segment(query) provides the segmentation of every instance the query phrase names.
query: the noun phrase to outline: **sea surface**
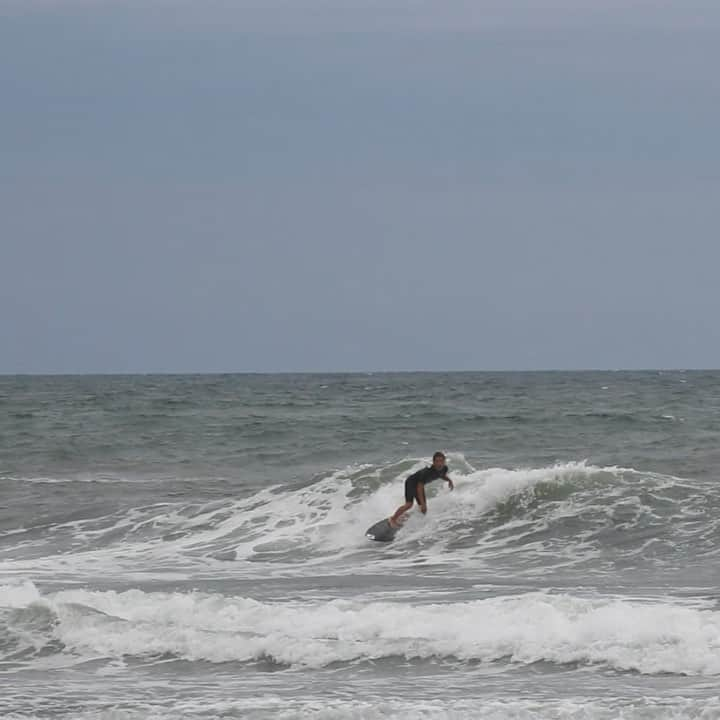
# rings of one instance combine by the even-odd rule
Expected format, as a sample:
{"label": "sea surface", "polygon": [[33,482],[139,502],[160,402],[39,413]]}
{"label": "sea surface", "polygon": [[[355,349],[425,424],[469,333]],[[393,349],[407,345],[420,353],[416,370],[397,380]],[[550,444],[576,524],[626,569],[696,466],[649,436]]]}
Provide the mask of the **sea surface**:
{"label": "sea surface", "polygon": [[[720,372],[461,373],[0,377],[0,715],[3,719],[352,718],[486,718],[494,720],[720,719]],[[363,533],[403,502],[403,478],[428,463],[435,450],[445,450],[455,491],[438,481],[428,487],[428,514],[412,511],[393,543],[372,542]]]}

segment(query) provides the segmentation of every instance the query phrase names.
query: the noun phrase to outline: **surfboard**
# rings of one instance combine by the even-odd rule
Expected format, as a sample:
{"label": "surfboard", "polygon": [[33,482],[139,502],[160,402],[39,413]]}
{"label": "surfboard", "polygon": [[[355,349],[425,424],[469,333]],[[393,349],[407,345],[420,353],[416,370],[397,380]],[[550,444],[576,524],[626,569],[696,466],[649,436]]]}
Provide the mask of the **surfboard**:
{"label": "surfboard", "polygon": [[388,542],[393,540],[398,529],[391,526],[387,517],[371,526],[365,533],[366,537],[372,540],[383,542]]}

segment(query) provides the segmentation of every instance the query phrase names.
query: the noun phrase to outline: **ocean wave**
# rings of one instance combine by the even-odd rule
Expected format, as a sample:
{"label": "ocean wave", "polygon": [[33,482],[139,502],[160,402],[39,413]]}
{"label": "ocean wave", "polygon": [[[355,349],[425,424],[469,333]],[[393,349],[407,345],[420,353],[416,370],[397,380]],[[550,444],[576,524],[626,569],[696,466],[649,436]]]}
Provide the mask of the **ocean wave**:
{"label": "ocean wave", "polygon": [[135,658],[173,658],[216,663],[235,662],[269,662],[279,666],[320,668],[340,663],[368,662],[384,658],[470,663],[506,663],[526,666],[544,662],[562,666],[601,665],[617,671],[633,671],[645,674],[720,675],[720,613],[707,607],[668,599],[661,601],[628,600],[612,597],[590,598],[540,592],[459,602],[416,604],[346,600],[263,602],[250,598],[193,592],[183,593],[93,591],[75,588],[42,596],[27,583],[16,588],[0,587],[0,607],[9,602],[12,607],[41,603],[54,614],[51,640],[61,643],[65,652],[82,657]]}
{"label": "ocean wave", "polygon": [[389,551],[378,556],[379,548],[364,538],[366,528],[392,512],[403,499],[403,479],[423,462],[410,460],[385,466],[357,465],[331,472],[302,487],[270,486],[240,499],[220,500],[205,504],[158,503],[99,517],[76,519],[44,528],[42,533],[17,533],[3,537],[5,556],[14,558],[8,567],[45,568],[52,573],[60,551],[65,569],[109,567],[135,569],[143,562],[179,567],[191,563],[235,560],[246,562],[245,571],[261,573],[267,564],[300,572],[306,567],[334,562],[338,573],[354,572],[362,562],[383,565],[413,561],[492,565],[500,572],[510,556],[527,566],[541,562],[543,569],[585,563],[602,554],[604,564],[677,562],[678,553],[686,553],[689,562],[704,561],[717,554],[718,497],[690,480],[614,466],[597,466],[584,462],[567,462],[539,468],[472,468],[461,455],[453,458],[454,493],[438,482],[428,487],[429,511],[426,517],[412,511]]}

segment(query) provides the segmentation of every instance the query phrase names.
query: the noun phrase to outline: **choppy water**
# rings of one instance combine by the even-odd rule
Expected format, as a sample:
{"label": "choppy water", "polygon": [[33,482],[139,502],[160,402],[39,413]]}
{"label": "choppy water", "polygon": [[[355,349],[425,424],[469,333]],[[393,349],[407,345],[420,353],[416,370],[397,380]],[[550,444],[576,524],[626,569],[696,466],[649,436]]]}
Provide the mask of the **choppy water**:
{"label": "choppy water", "polygon": [[[12,718],[487,718],[500,719],[720,718],[720,573],[718,569],[720,528],[720,372],[488,373],[261,376],[0,377],[0,716]],[[446,450],[456,490],[430,485],[428,516],[413,513],[393,544],[372,543],[363,531],[403,501],[403,479],[438,449]]]}

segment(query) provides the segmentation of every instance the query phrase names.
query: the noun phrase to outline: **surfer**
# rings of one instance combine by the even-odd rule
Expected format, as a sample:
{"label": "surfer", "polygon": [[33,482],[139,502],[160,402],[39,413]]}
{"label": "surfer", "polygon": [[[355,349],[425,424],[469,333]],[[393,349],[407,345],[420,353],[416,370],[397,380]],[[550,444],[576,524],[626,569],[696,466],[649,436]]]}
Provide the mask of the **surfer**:
{"label": "surfer", "polygon": [[405,481],[405,503],[398,508],[389,520],[390,525],[395,528],[399,527],[401,516],[412,507],[413,503],[417,502],[423,515],[427,512],[427,504],[425,492],[425,485],[439,478],[447,481],[451,491],[454,487],[453,481],[447,476],[448,468],[445,462],[445,455],[440,451],[433,453],[432,464],[410,475]]}

